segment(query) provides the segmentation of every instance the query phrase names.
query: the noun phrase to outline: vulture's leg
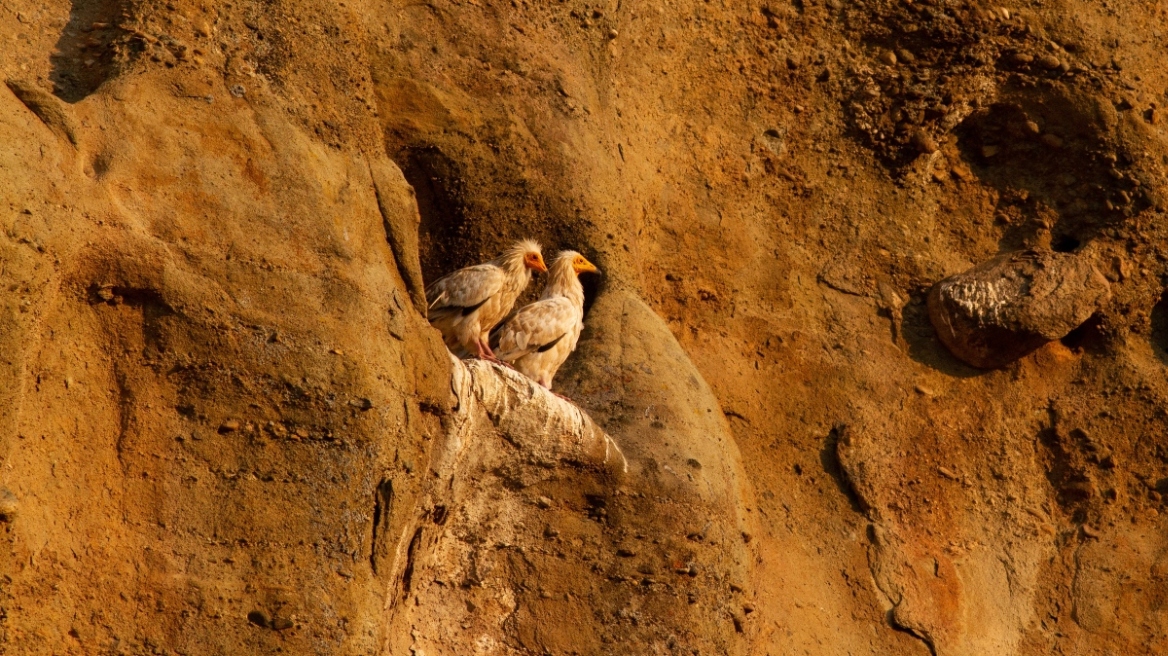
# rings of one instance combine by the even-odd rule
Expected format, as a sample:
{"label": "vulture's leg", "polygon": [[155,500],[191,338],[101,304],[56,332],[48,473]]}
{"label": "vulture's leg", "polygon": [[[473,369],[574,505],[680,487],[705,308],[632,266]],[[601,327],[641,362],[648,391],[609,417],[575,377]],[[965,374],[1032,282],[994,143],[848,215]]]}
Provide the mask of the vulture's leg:
{"label": "vulture's leg", "polygon": [[492,360],[498,362],[498,360],[490,346],[489,341],[489,337],[480,339],[481,343],[486,352]]}
{"label": "vulture's leg", "polygon": [[495,363],[506,367],[515,370],[514,366],[507,362],[499,359],[494,353],[490,346],[489,334],[486,334],[479,340],[485,349],[489,360]]}
{"label": "vulture's leg", "polygon": [[480,338],[475,340],[477,348],[477,358],[496,363],[501,363],[495,356],[490,348],[488,343]]}

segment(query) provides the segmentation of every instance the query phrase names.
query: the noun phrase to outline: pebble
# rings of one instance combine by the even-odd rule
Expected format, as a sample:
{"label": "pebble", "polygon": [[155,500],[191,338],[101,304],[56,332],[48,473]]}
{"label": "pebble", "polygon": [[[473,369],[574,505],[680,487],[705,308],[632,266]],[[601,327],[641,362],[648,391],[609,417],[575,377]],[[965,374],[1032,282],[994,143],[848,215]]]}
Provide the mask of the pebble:
{"label": "pebble", "polygon": [[293,627],[293,622],[288,618],[276,616],[272,618],[269,624],[269,628],[278,631],[282,631]]}
{"label": "pebble", "polygon": [[246,95],[246,90],[243,85],[239,84],[235,84],[230,88],[230,92],[234,97],[241,98]]}
{"label": "pebble", "polygon": [[1061,66],[1061,62],[1058,57],[1050,54],[1041,56],[1037,61],[1044,67],[1051,70],[1059,68]]}
{"label": "pebble", "polygon": [[1028,64],[1034,61],[1033,56],[1028,54],[1019,52],[1014,54],[1011,59],[1016,64]]}
{"label": "pebble", "polygon": [[1083,534],[1087,537],[1098,539],[1100,535],[1098,531],[1085,523],[1082,527]]}
{"label": "pebble", "polygon": [[221,424],[219,428],[219,432],[222,433],[233,432],[239,430],[241,425],[239,421],[235,419],[230,419],[225,421]]}
{"label": "pebble", "polygon": [[897,64],[897,56],[892,50],[886,50],[881,52],[878,58],[881,62],[889,66],[893,66]]}
{"label": "pebble", "polygon": [[540,496],[537,500],[537,504],[539,508],[546,509],[552,507],[552,500],[545,496]]}
{"label": "pebble", "polygon": [[1026,132],[1032,135],[1038,135],[1041,131],[1039,125],[1035,121],[1031,120],[1027,120],[1025,123],[1025,128]]}
{"label": "pebble", "polygon": [[1059,137],[1053,134],[1047,133],[1041,137],[1041,141],[1048,146],[1055,148],[1061,148],[1063,145],[1063,140]]}
{"label": "pebble", "polygon": [[636,552],[626,548],[621,548],[616,551],[617,556],[622,557],[634,557],[636,554]]}
{"label": "pebble", "polygon": [[548,538],[552,538],[556,537],[560,534],[559,530],[550,525],[547,525],[544,530],[544,536]]}
{"label": "pebble", "polygon": [[918,128],[913,134],[911,140],[912,144],[923,154],[930,154],[938,151],[938,145],[931,135],[923,129]]}
{"label": "pebble", "polygon": [[911,51],[902,48],[896,51],[898,58],[902,61],[906,63],[912,63],[915,59],[915,55],[913,55]]}
{"label": "pebble", "polygon": [[10,522],[14,520],[18,512],[19,505],[17,499],[13,493],[6,489],[0,489],[0,522]]}
{"label": "pebble", "polygon": [[999,147],[994,145],[986,145],[981,148],[981,153],[983,157],[987,158],[991,158],[995,156],[999,151]]}
{"label": "pebble", "polygon": [[938,472],[944,477],[950,480],[957,480],[958,476],[954,472],[943,466],[938,468]]}
{"label": "pebble", "polygon": [[618,30],[614,28],[615,29],[610,29],[608,33],[608,38],[611,39],[615,39],[619,36],[619,32]]}

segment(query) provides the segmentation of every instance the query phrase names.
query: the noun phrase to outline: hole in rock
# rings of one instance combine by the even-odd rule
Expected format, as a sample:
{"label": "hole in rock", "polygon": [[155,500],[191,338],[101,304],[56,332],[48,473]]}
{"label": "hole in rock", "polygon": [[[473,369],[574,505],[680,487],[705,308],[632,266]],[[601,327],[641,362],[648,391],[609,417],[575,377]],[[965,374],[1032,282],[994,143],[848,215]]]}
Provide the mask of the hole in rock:
{"label": "hole in rock", "polygon": [[482,261],[481,248],[474,247],[475,237],[466,217],[461,171],[456,163],[434,146],[405,148],[398,160],[405,178],[414,189],[420,217],[419,229],[419,254],[424,279],[427,284],[456,269]]}
{"label": "hole in rock", "polygon": [[1053,240],[1051,246],[1054,251],[1067,253],[1076,251],[1081,245],[1080,240],[1072,235],[1060,235]]}
{"label": "hole in rock", "polygon": [[1051,426],[1039,431],[1038,440],[1046,453],[1046,476],[1059,507],[1074,518],[1085,516],[1086,507],[1093,494],[1094,487],[1090,479],[1076,462],[1078,451],[1075,444],[1064,441],[1055,427]]}
{"label": "hole in rock", "polygon": [[983,182],[1000,190],[1004,203],[1016,205],[1031,220],[1018,222],[1003,235],[1003,246],[1009,247],[1035,234],[1049,216],[1054,216],[1055,250],[1071,252],[1107,228],[1119,225],[1148,206],[1148,200],[1140,189],[1140,183],[1127,169],[1130,159],[1101,117],[1105,114],[1088,98],[1057,89],[1005,87],[1001,96],[1005,99],[973,113],[954,129],[959,150]]}
{"label": "hole in rock", "polygon": [[825,439],[820,454],[820,461],[824,471],[833,479],[840,491],[847,499],[851,508],[854,512],[864,514],[868,508],[856,490],[841,462],[839,455],[839,446],[841,439],[846,439],[845,432],[847,428],[838,426],[831,429]]}

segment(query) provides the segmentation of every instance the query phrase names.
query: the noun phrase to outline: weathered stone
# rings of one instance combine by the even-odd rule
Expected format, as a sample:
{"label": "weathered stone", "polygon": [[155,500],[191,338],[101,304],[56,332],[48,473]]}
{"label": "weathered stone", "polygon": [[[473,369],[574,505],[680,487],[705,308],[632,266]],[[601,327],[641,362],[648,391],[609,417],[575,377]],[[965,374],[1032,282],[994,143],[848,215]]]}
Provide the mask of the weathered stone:
{"label": "weathered stone", "polygon": [[913,134],[911,139],[913,146],[923,154],[930,154],[938,150],[938,145],[934,138],[929,133],[923,129],[917,129]]}
{"label": "weathered stone", "polygon": [[972,269],[941,281],[930,292],[928,302],[930,318],[941,340],[956,357],[980,369],[999,367],[1017,359],[1050,341],[1061,338],[1088,319],[1109,295],[1109,283],[1087,258],[1079,255],[1042,251],[1020,251],[999,256]]}
{"label": "weathered stone", "polygon": [[19,506],[16,496],[6,489],[0,488],[0,523],[13,521],[18,513]]}

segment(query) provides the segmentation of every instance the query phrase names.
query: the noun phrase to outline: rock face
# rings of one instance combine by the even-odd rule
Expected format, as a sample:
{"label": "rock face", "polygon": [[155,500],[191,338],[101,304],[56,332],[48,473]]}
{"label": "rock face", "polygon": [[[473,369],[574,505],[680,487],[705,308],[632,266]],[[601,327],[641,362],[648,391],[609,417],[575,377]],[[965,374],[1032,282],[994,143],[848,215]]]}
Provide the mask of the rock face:
{"label": "rock face", "polygon": [[[0,4],[0,467],[0,654],[316,654],[332,656],[557,656],[613,654],[1003,655],[1168,653],[1165,606],[1168,376],[1168,279],[1162,48],[1163,2],[1056,3],[848,2],[381,0],[6,0]],[[587,286],[586,334],[560,376],[574,407],[484,363],[454,364],[424,319],[424,282],[489,257],[523,236],[585,253],[607,276]],[[1111,296],[1086,328],[997,370],[973,371],[955,361],[931,324],[924,290],[972,263],[1022,249],[1073,251],[1108,276]],[[1082,301],[1010,322],[1050,338],[1075,322]]]}
{"label": "rock face", "polygon": [[941,281],[930,292],[928,298],[929,315],[940,339],[958,358],[975,367],[994,368],[1008,364],[1050,341],[1062,338],[1089,318],[1109,297],[1109,282],[1093,265],[1088,257],[1047,251],[1024,251],[1001,255],[964,272]]}

